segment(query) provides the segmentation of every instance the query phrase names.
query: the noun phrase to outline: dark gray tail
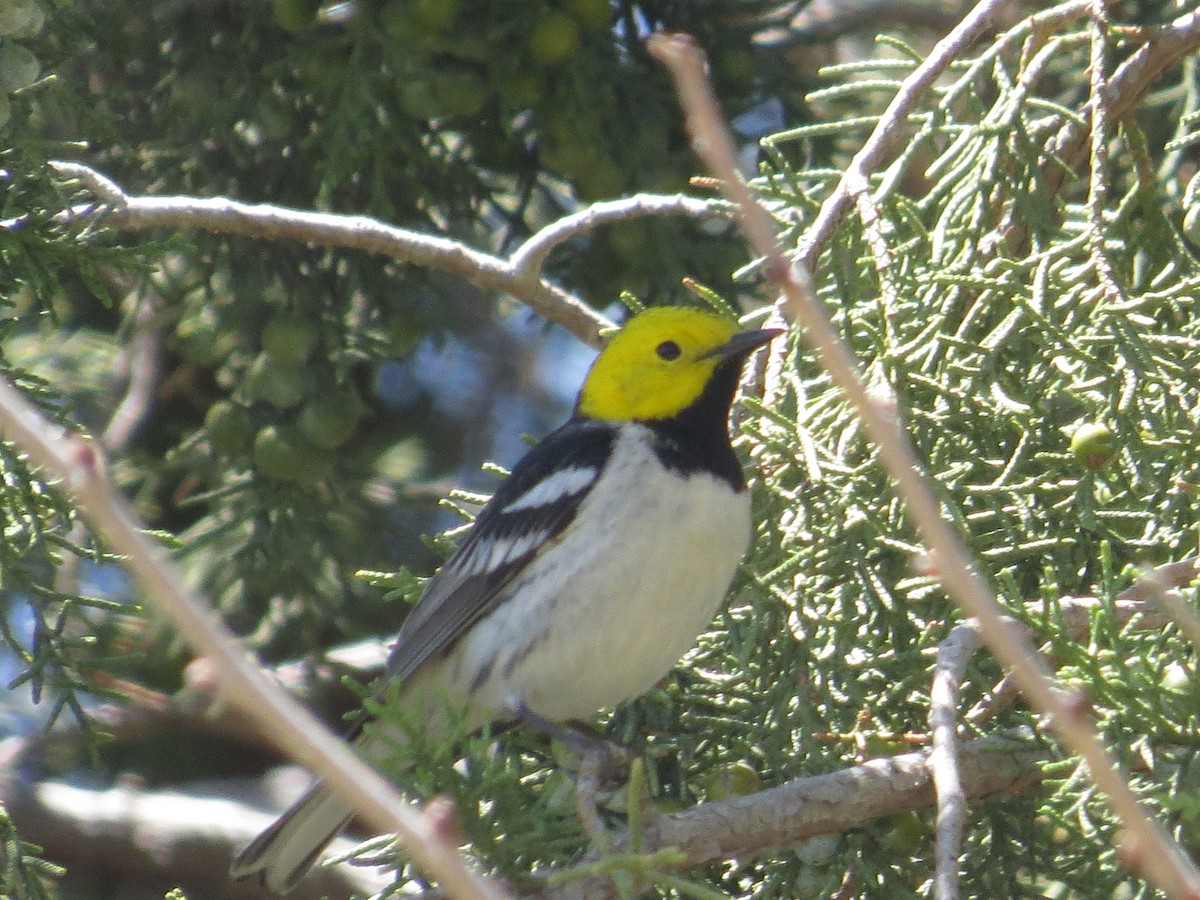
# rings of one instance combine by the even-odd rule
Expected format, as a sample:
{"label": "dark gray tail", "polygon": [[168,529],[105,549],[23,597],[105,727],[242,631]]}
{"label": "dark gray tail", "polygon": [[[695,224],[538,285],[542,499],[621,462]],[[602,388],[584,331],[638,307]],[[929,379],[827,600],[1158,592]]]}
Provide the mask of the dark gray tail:
{"label": "dark gray tail", "polygon": [[323,850],[346,825],[352,816],[353,808],[330,792],[322,782],[317,782],[294,804],[238,855],[231,867],[231,877],[236,880],[253,879],[275,893],[284,893],[292,889],[317,860]]}

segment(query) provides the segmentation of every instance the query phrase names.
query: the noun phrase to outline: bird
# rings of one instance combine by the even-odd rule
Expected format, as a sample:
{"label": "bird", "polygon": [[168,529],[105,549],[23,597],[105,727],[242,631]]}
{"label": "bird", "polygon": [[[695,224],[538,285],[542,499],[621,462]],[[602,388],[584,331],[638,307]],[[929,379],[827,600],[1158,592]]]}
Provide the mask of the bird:
{"label": "bird", "polygon": [[[741,330],[733,319],[709,310],[686,306],[658,306],[636,312],[600,351],[584,379],[570,418],[521,458],[477,516],[463,542],[432,578],[398,632],[376,691],[411,714],[434,737],[446,729],[447,710],[460,704],[469,730],[509,722],[550,723],[580,720],[644,693],[667,674],[716,615],[751,540],[751,508],[745,473],[731,444],[729,419],[741,372],[751,354],[783,332],[775,329]],[[353,808],[319,781],[234,859],[230,875],[282,894],[293,888],[352,817]],[[363,729],[360,720],[351,739],[364,758],[379,760],[405,738]]]}

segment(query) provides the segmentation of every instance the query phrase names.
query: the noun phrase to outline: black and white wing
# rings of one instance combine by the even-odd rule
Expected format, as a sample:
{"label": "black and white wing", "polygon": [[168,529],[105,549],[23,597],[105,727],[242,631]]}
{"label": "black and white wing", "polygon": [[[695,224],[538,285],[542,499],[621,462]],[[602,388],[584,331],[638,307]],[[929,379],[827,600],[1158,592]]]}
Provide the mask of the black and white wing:
{"label": "black and white wing", "polygon": [[429,582],[423,597],[402,626],[390,653],[387,672],[389,679],[405,679],[424,663],[448,649],[466,630],[488,613],[507,585],[573,521],[581,503],[593,487],[611,453],[617,435],[609,424],[576,417],[555,431],[523,457],[477,517],[466,540]]}

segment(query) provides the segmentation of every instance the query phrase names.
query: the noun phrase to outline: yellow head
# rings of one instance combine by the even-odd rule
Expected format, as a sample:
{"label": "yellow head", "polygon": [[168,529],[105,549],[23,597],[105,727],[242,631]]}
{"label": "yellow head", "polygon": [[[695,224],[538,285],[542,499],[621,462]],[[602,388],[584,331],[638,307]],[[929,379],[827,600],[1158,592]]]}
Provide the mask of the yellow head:
{"label": "yellow head", "polygon": [[578,411],[589,417],[610,420],[657,420],[675,417],[699,399],[722,363],[741,359],[776,335],[777,331],[739,332],[735,322],[706,310],[682,307],[657,307],[635,315],[601,352],[587,375],[579,397]]}

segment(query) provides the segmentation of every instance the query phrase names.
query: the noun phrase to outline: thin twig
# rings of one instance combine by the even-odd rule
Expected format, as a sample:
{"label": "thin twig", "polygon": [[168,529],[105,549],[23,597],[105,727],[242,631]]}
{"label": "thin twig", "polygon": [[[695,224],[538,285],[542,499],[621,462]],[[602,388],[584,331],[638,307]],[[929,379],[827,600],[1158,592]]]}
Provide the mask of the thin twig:
{"label": "thin twig", "polygon": [[708,84],[703,56],[693,39],[683,36],[652,35],[648,48],[667,66],[673,78],[696,150],[729,198],[742,206],[741,226],[754,253],[765,258],[767,276],[785,297],[780,303],[797,318],[806,342],[816,351],[827,372],[857,410],[886,470],[935,562],[944,589],[969,616],[978,620],[984,641],[1000,662],[1011,670],[1033,707],[1050,718],[1049,723],[1066,746],[1083,758],[1092,777],[1130,837],[1128,858],[1139,860],[1146,876],[1172,897],[1200,896],[1200,871],[1162,827],[1150,819],[1088,718],[1086,703],[1052,683],[1052,675],[1034,647],[1005,616],[1002,607],[974,569],[968,555],[942,511],[916,457],[912,444],[897,418],[895,404],[872,396],[857,370],[855,361],[810,287],[808,271],[787,262],[779,252],[776,232],[768,213],[754,199],[738,173],[730,139]]}
{"label": "thin twig", "polygon": [[1146,570],[1137,582],[1143,590],[1147,591],[1154,602],[1163,612],[1171,618],[1196,649],[1200,653],[1200,615],[1178,591],[1169,589],[1165,580],[1153,570]]}
{"label": "thin twig", "polygon": [[[982,0],[936,45],[927,58],[906,77],[877,123],[871,134],[851,160],[834,190],[827,196],[791,258],[796,270],[811,274],[821,253],[857,196],[869,190],[869,174],[881,166],[886,156],[904,137],[907,117],[920,99],[950,65],[962,56],[970,45],[983,34],[997,10],[1004,6],[1003,0]],[[765,351],[764,401],[769,404],[773,399],[772,389],[778,384],[787,347],[781,340]],[[889,176],[889,180],[897,181],[902,173],[898,166]],[[881,284],[886,291],[886,283],[881,272]],[[790,318],[785,310],[780,310],[781,315]],[[778,325],[777,320],[767,324]]]}
{"label": "thin twig", "polygon": [[865,143],[852,159],[837,186],[824,202],[792,258],[794,263],[810,272],[814,270],[817,259],[849,208],[856,191],[865,189],[868,175],[879,167],[885,156],[905,135],[904,123],[908,115],[924,93],[949,66],[963,55],[968,47],[982,35],[997,11],[1005,6],[1004,0],[981,0],[933,49],[923,62],[905,79]]}
{"label": "thin twig", "polygon": [[698,219],[731,218],[734,211],[730,204],[720,200],[674,195],[669,196],[640,193],[630,197],[595,203],[577,212],[552,222],[531,236],[510,255],[508,263],[516,275],[531,278],[539,276],[548,255],[558,246],[576,237],[590,232],[603,225],[644,217],[684,216]]}
{"label": "thin twig", "polygon": [[[161,329],[154,326],[158,308],[157,297],[150,292],[136,290],[128,280],[114,272],[107,272],[110,290],[123,292],[133,303],[132,334],[122,351],[120,363],[126,378],[126,389],[98,440],[106,455],[118,454],[125,449],[148,413],[161,376],[163,348]],[[79,589],[80,554],[74,552],[65,554],[54,572],[54,588],[60,594],[76,594]],[[82,547],[87,535],[86,523],[77,518],[72,524],[67,537],[69,545],[77,548]],[[38,695],[39,685],[36,679],[33,683],[34,697]],[[37,640],[43,636],[39,628]]]}
{"label": "thin twig", "polygon": [[1108,195],[1108,143],[1110,135],[1108,114],[1107,45],[1109,28],[1106,0],[1093,0],[1089,25],[1090,44],[1091,134],[1089,193],[1086,206],[1089,220],[1089,245],[1099,280],[1110,302],[1124,303],[1129,300],[1120,284],[1105,245],[1104,212]]}
{"label": "thin twig", "polygon": [[111,454],[120,452],[127,446],[149,411],[161,377],[163,350],[163,333],[157,323],[160,301],[150,289],[138,293],[132,325],[132,333],[123,353],[127,379],[126,390],[112,414],[100,440],[106,451]]}
{"label": "thin twig", "polygon": [[[1127,117],[1163,72],[1200,47],[1200,12],[1193,11],[1179,17],[1168,25],[1148,29],[1146,42],[1116,69],[1105,90],[1106,112],[1109,121],[1119,121]],[[1058,195],[1070,172],[1085,160],[1090,148],[1088,124],[1072,118],[1066,120],[1048,142],[1038,177],[1043,190],[1052,195]],[[1003,236],[1011,252],[1018,252],[1028,241],[1028,222],[1016,219]]]}
{"label": "thin twig", "polygon": [[[1200,577],[1200,557],[1195,556],[1157,566],[1150,570],[1163,589],[1175,589],[1189,586]],[[1126,602],[1153,599],[1155,590],[1148,586],[1143,577],[1132,585],[1119,593],[1115,599],[1118,609]]]}
{"label": "thin twig", "polygon": [[[949,112],[989,69],[998,64],[1005,51],[1019,40],[1024,42],[1021,51],[1022,60],[1029,59],[1051,37],[1062,33],[1070,22],[1087,14],[1091,0],[1069,0],[1063,3],[1030,15],[999,36],[975,58],[954,84],[938,99],[937,108],[943,112]],[[896,190],[914,157],[911,152],[905,151],[884,172],[875,195],[876,202],[881,202]],[[942,160],[956,157],[962,146],[972,140],[971,130],[964,130],[941,155]],[[909,146],[927,141],[935,134],[938,116],[929,119],[912,140]],[[1029,86],[1018,83],[1013,93],[1014,99],[1020,97]],[[937,166],[936,162],[925,171],[925,178],[934,179]],[[915,77],[922,72],[918,67],[909,77]]]}
{"label": "thin twig", "polygon": [[598,796],[602,779],[602,773],[606,760],[603,754],[598,751],[584,752],[581,759],[575,789],[577,816],[593,847],[603,853],[608,852],[611,846],[611,839],[599,810]]}
{"label": "thin twig", "polygon": [[931,737],[931,746],[928,762],[937,801],[934,896],[940,900],[956,900],[959,896],[959,858],[967,811],[967,803],[958,765],[958,739],[957,711],[959,692],[967,664],[980,645],[979,627],[973,620],[956,625],[940,645],[930,693],[930,708],[928,719]]}
{"label": "thin twig", "polygon": [[[987,694],[973,705],[963,716],[964,721],[978,728],[995,718],[1001,712],[1013,704],[1020,695],[1020,690],[1011,674],[1006,674],[997,682]],[[1047,645],[1038,650],[1045,657]]]}
{"label": "thin twig", "polygon": [[7,379],[0,379],[0,431],[71,495],[101,537],[122,557],[148,601],[154,602],[196,652],[211,659],[227,700],[240,706],[273,736],[283,751],[322,778],[379,829],[397,834],[405,850],[455,897],[504,898],[503,890],[473,871],[453,844],[442,838],[421,813],[410,807],[389,783],[294,700],[264,678],[255,665],[240,652],[233,636],[187,587],[173,565],[136,522],[130,510],[108,485],[96,453],[88,442],[51,425],[21,395]]}
{"label": "thin twig", "polygon": [[1116,122],[1124,119],[1144,96],[1149,87],[1159,79],[1163,73],[1200,46],[1200,12],[1190,11],[1166,25],[1146,29],[1146,42],[1131,56],[1120,65],[1110,80],[1106,93],[1110,119]]}
{"label": "thin twig", "polygon": [[865,240],[871,253],[873,263],[880,288],[879,304],[880,308],[880,325],[886,341],[891,342],[893,337],[893,320],[899,307],[899,294],[890,270],[893,262],[893,254],[885,236],[879,208],[864,183],[860,189],[854,189],[854,202]]}
{"label": "thin twig", "polygon": [[[1161,631],[1171,620],[1166,610],[1156,603],[1147,582],[1143,579],[1119,594],[1108,605],[1096,597],[1063,597],[1055,601],[1055,617],[1061,624],[1063,635],[1077,642],[1086,641],[1090,635],[1093,613],[1098,609],[1111,607],[1116,625],[1146,631]],[[976,727],[982,726],[1011,704],[1019,695],[1020,691],[1012,674],[1007,674],[964,715],[964,720]],[[1196,557],[1178,562],[1166,564],[1150,571],[1163,587],[1188,585],[1196,576]],[[1043,613],[1043,601],[1030,601],[1026,607],[1029,615],[1036,618]],[[1039,654],[1053,665],[1049,643],[1039,648]]]}

